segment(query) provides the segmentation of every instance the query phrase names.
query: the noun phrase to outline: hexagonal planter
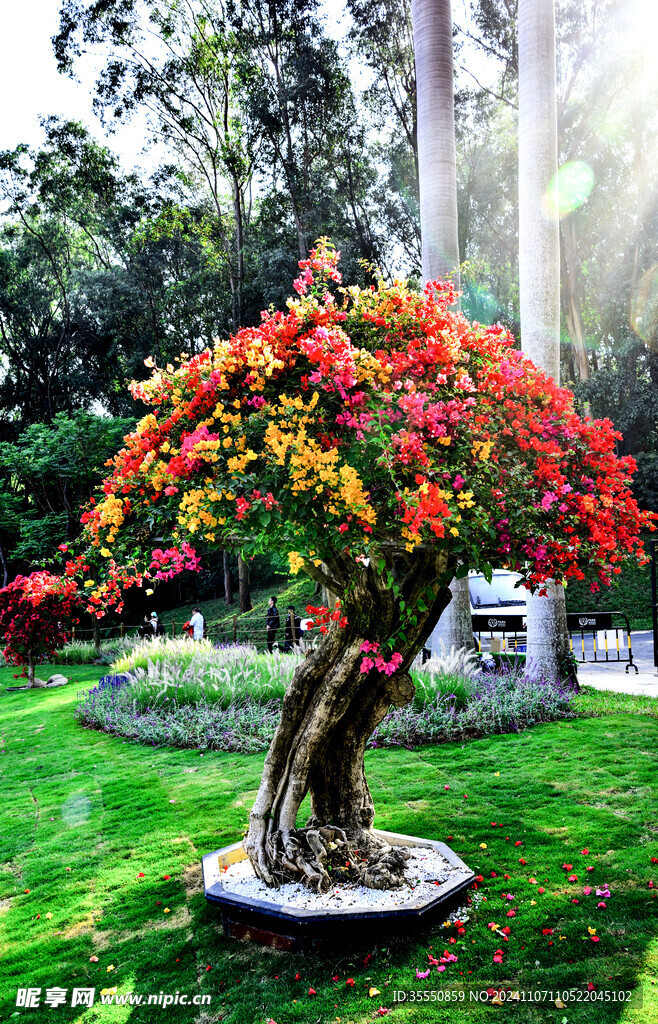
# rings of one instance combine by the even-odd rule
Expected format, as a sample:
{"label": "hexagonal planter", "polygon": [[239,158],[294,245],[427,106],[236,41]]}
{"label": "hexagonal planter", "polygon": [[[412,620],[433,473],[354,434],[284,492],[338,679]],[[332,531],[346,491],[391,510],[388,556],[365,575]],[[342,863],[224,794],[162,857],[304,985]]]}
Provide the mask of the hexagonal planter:
{"label": "hexagonal planter", "polygon": [[393,908],[369,908],[361,910],[355,908],[314,910],[287,906],[277,902],[275,888],[267,900],[251,898],[227,890],[222,882],[222,869],[246,858],[242,843],[237,843],[203,856],[204,891],[207,902],[220,907],[225,934],[235,938],[251,940],[277,948],[291,951],[315,949],[335,942],[362,941],[375,932],[378,938],[395,933],[413,931],[450,910],[476,878],[471,870],[445,843],[377,830],[373,831],[392,846],[423,847],[435,850],[452,866],[453,871],[448,879],[439,885],[431,896],[416,897],[410,892],[408,901]]}

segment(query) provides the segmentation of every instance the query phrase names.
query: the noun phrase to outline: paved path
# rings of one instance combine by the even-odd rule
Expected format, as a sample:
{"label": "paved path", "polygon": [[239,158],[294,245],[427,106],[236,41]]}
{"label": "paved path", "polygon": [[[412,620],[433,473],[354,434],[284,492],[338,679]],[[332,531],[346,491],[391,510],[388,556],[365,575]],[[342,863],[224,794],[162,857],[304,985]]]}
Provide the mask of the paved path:
{"label": "paved path", "polygon": [[653,659],[653,636],[650,630],[632,632],[632,642],[633,658],[639,669],[639,674],[635,674],[632,668],[626,673],[624,664],[611,663],[592,664],[590,663],[579,665],[578,672],[579,683],[599,689],[632,694],[643,694],[658,697],[658,676]]}

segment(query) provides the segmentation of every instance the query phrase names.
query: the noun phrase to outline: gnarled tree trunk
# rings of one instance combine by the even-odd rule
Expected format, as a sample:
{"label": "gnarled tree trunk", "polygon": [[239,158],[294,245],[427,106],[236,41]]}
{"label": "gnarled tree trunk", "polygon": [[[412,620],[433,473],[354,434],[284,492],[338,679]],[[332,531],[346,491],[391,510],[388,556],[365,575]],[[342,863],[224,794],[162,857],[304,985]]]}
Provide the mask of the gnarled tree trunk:
{"label": "gnarled tree trunk", "polygon": [[[387,585],[386,577],[370,566],[360,568],[358,579],[343,596],[343,611],[349,620],[346,628],[333,625],[319,647],[298,667],[283,702],[281,719],[266,758],[261,784],[250,818],[250,828],[244,844],[257,875],[270,886],[288,880],[301,881],[318,892],[331,884],[327,866],[335,859],[332,879],[338,878],[348,862],[363,883],[383,888],[402,882],[399,867],[372,833],[374,807],[364,772],[364,751],[369,738],[392,704],[401,706],[412,700],[414,689],[408,670],[451,597],[447,583],[454,569],[445,552],[427,550],[415,552],[404,579],[394,586]],[[388,639],[403,659],[391,676],[374,669],[362,673],[364,641],[385,644]],[[304,828],[297,828],[298,811],[307,792],[311,799],[311,818]]]}

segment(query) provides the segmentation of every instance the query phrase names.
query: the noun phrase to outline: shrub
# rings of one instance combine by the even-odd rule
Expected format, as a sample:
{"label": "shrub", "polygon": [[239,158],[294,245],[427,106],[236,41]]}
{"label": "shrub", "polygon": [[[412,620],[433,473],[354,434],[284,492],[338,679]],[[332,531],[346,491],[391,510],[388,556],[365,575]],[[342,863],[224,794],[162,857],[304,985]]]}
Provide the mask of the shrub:
{"label": "shrub", "polygon": [[[113,665],[113,675],[103,677],[98,686],[85,695],[75,714],[82,724],[153,744],[248,752],[265,749],[272,738],[281,708],[283,694],[301,657],[294,655],[261,655],[244,646],[214,650],[209,643],[191,645],[189,641],[166,640],[157,645],[148,641],[148,650],[156,659],[146,657],[141,645]],[[432,659],[413,673],[417,697],[405,708],[392,709],[368,742],[370,746],[397,745],[412,746],[514,731],[572,714],[572,694],[550,680],[530,680],[512,670],[498,675],[483,674],[472,657],[457,658],[452,652],[447,659]],[[176,653],[180,646],[191,658],[177,660]],[[459,664],[470,676],[454,674]]]}

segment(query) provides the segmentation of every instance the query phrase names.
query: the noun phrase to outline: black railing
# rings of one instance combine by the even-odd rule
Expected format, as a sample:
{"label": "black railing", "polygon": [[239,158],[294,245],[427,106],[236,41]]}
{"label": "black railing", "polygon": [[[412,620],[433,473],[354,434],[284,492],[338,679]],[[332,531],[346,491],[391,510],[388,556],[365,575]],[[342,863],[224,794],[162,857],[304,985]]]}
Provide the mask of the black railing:
{"label": "black railing", "polygon": [[[627,674],[631,666],[638,675],[638,668],[633,661],[630,623],[627,616],[620,612],[567,613],[567,626],[570,637],[571,651],[580,663],[625,663]],[[623,625],[617,625],[613,622],[614,618],[623,620]]]}
{"label": "black railing", "polygon": [[[248,644],[260,650],[267,650],[267,636],[264,619],[244,618],[237,613],[228,618],[204,622],[204,636],[211,640],[213,644]],[[119,625],[110,627],[102,627],[100,631],[100,642],[127,637],[138,637],[140,625],[130,626]],[[167,621],[164,617],[161,621],[167,637],[183,636],[183,626],[186,620],[182,618]],[[90,628],[75,627],[71,632],[70,640],[93,641],[94,631]],[[295,644],[300,644],[304,647],[321,633],[316,628],[308,632],[296,630],[300,634],[294,639]],[[283,623],[275,634],[274,641],[281,649],[285,642],[285,626]]]}

